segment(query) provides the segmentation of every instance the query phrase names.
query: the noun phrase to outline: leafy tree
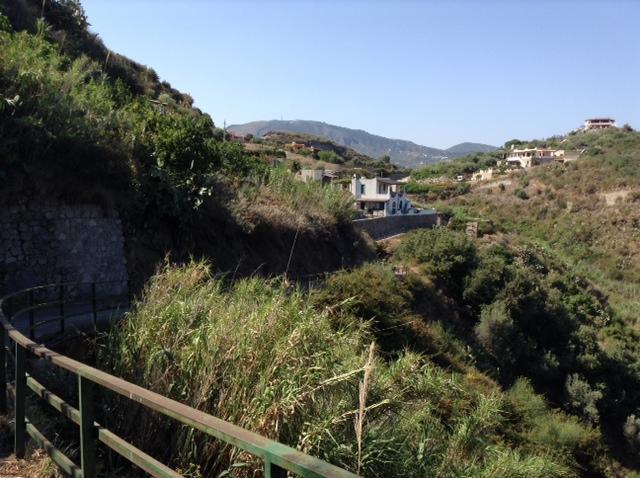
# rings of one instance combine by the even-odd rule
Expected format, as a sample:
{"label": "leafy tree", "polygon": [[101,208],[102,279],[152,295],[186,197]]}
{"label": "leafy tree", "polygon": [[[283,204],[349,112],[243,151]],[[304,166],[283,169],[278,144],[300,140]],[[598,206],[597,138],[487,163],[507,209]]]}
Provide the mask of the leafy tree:
{"label": "leafy tree", "polygon": [[344,159],[333,151],[327,150],[323,150],[318,153],[318,158],[322,161],[336,164],[340,164],[344,163]]}
{"label": "leafy tree", "polygon": [[502,367],[508,367],[513,366],[520,354],[519,348],[523,338],[519,335],[517,327],[512,317],[507,305],[504,301],[499,301],[483,308],[479,321],[474,330],[477,339],[487,353],[493,357]]}
{"label": "leafy tree", "polygon": [[518,139],[513,139],[504,143],[504,149],[507,150],[511,149],[512,146],[520,146],[526,143]]}

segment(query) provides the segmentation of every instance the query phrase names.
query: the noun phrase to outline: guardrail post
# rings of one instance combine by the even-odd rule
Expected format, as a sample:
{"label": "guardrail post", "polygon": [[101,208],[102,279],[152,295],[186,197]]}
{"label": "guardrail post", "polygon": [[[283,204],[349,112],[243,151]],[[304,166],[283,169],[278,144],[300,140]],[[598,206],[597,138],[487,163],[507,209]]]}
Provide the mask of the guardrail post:
{"label": "guardrail post", "polygon": [[7,414],[7,394],[6,371],[6,332],[3,326],[0,325],[0,414]]}
{"label": "guardrail post", "polygon": [[97,329],[97,314],[96,289],[96,285],[94,281],[91,285],[92,293],[92,304],[93,320],[94,330]]}
{"label": "guardrail post", "polygon": [[264,465],[264,478],[286,478],[287,474],[286,470],[274,464],[270,460],[265,460]]}
{"label": "guardrail post", "polygon": [[95,415],[95,410],[94,406],[95,402],[95,386],[91,381],[81,376],[78,377],[79,393],[80,427],[80,446],[82,478],[96,478],[96,451],[97,431],[94,425]]}
{"label": "guardrail post", "polygon": [[23,458],[25,454],[26,436],[26,419],[25,415],[26,397],[26,350],[16,342],[15,345],[15,402],[14,406],[15,418],[14,451],[17,458]]}
{"label": "guardrail post", "polygon": [[35,310],[33,309],[35,300],[34,299],[34,290],[29,290],[29,308],[30,306],[29,315],[29,337],[34,341],[35,333],[35,326],[34,324]]}
{"label": "guardrail post", "polygon": [[61,333],[65,332],[65,321],[64,298],[64,284],[60,284],[59,289],[59,298],[60,302],[59,306],[60,324]]}

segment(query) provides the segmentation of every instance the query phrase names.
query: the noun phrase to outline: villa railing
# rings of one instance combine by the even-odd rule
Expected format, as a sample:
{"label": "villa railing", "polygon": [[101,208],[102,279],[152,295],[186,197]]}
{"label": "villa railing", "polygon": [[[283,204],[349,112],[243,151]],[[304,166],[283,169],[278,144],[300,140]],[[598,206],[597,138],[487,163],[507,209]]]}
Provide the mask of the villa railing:
{"label": "villa railing", "polygon": [[[95,478],[97,467],[97,447],[100,442],[152,476],[177,478],[181,475],[96,422],[95,398],[99,388],[108,390],[257,457],[264,463],[264,477],[286,477],[288,472],[305,477],[356,478],[354,474],[292,448],[217,418],[53,351],[34,341],[39,328],[59,324],[58,333],[65,330],[72,315],[81,325],[98,326],[101,314],[120,311],[128,307],[128,299],[114,283],[53,285],[31,288],[4,297],[0,302],[0,413],[8,413],[7,393],[12,392],[15,419],[14,450],[16,457],[24,457],[27,435],[47,452],[55,463],[68,475],[80,478]],[[76,464],[43,435],[26,416],[26,398],[28,389],[80,428],[80,467]],[[74,407],[62,398],[46,388],[26,371],[28,357],[42,360],[55,367],[66,370],[77,377],[78,408]],[[13,381],[8,383],[7,357],[13,361]],[[50,337],[56,335],[49,330],[44,333]],[[29,337],[20,332],[19,328],[25,329]]]}

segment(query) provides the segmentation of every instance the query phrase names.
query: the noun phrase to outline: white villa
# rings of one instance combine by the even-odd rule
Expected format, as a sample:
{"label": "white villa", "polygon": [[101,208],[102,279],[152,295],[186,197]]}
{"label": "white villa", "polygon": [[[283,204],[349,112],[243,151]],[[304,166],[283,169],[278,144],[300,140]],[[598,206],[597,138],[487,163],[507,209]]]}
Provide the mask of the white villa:
{"label": "white villa", "polygon": [[530,168],[530,167],[552,162],[556,157],[557,150],[540,148],[532,148],[518,149],[512,148],[505,159],[509,166],[519,166],[523,168]]}
{"label": "white villa", "polygon": [[332,182],[338,178],[337,172],[331,170],[319,169],[302,169],[295,174],[296,178],[304,182],[313,181],[318,181],[324,183],[324,184]]}
{"label": "white villa", "polygon": [[615,126],[615,120],[611,118],[590,118],[585,120],[584,130],[586,131],[598,129],[603,129],[610,128]]}
{"label": "white villa", "polygon": [[365,213],[376,216],[390,216],[411,213],[418,213],[418,210],[412,206],[408,198],[405,196],[403,188],[405,181],[378,177],[369,179],[358,177],[354,174],[349,189],[356,201],[357,209]]}
{"label": "white villa", "polygon": [[514,166],[524,168],[529,168],[535,166],[552,162],[562,163],[577,160],[583,151],[571,150],[559,150],[544,148],[536,148],[516,149],[512,147],[505,160],[508,166]]}

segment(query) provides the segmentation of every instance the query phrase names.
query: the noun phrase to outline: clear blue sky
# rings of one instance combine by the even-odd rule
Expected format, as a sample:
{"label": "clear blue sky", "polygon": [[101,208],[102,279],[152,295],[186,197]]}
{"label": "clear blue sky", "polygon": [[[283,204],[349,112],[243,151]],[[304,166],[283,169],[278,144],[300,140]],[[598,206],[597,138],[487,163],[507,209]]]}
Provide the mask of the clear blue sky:
{"label": "clear blue sky", "polygon": [[640,0],[579,1],[493,0],[442,1],[362,0],[340,1],[253,1],[83,0],[92,28],[111,49],[154,68],[161,78],[194,97],[196,106],[209,113],[218,125],[265,119],[313,119],[431,146],[447,147],[464,140],[498,145],[511,138],[537,138],[563,133],[579,125],[586,117],[606,115],[640,129]]}

